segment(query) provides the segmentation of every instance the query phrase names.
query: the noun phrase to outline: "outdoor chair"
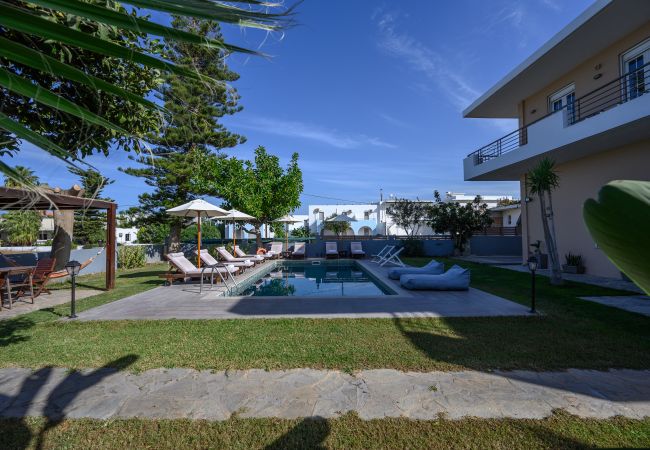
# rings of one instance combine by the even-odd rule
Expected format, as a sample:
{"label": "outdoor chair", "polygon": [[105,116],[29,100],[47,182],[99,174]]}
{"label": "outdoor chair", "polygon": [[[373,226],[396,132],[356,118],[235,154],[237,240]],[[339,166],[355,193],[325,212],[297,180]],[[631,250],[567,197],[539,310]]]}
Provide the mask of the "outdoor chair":
{"label": "outdoor chair", "polygon": [[272,242],[270,248],[270,249],[267,253],[269,256],[270,254],[272,258],[279,258],[282,254],[283,250],[283,246],[282,242]]}
{"label": "outdoor chair", "polygon": [[339,258],[338,248],[337,247],[337,243],[335,242],[326,242],[325,244],[326,250],[325,254],[327,259],[328,258],[332,257],[336,258]]}
{"label": "outdoor chair", "polygon": [[234,252],[236,257],[242,258],[246,258],[256,262],[263,262],[267,259],[267,255],[253,254],[246,254],[239,246],[235,245],[234,248]]}
{"label": "outdoor chair", "polygon": [[[247,268],[255,265],[255,262],[250,259],[252,258],[236,258],[225,249],[225,247],[216,247],[217,251],[219,255],[224,261],[237,267]],[[216,262],[216,261],[206,250],[207,257]],[[202,249],[201,254],[201,259],[204,260],[204,252]]]}
{"label": "outdoor chair", "polygon": [[371,262],[379,262],[385,258],[388,254],[392,253],[392,252],[395,247],[394,245],[385,245],[382,250],[378,253],[374,255],[371,255]]}
{"label": "outdoor chair", "polygon": [[428,274],[410,274],[402,275],[400,279],[401,286],[410,290],[468,290],[470,283],[470,269],[464,269],[458,265],[454,265],[445,273],[436,275]]}
{"label": "outdoor chair", "polygon": [[350,250],[352,258],[360,257],[361,258],[365,258],[365,252],[363,251],[362,244],[361,242],[351,242],[350,246]]}
{"label": "outdoor chair", "polygon": [[444,264],[438,262],[432,259],[429,263],[422,267],[414,267],[410,266],[398,268],[393,268],[388,271],[388,278],[395,280],[399,280],[401,276],[405,275],[416,274],[425,274],[438,275],[444,273]]}
{"label": "outdoor chair", "polygon": [[236,287],[237,284],[232,275],[240,269],[232,265],[224,265],[220,263],[217,265],[205,266],[200,269],[195,266],[186,258],[182,252],[165,254],[171,266],[176,270],[171,269],[166,273],[159,276],[165,278],[168,285],[171,286],[174,280],[179,279],[186,280],[200,278],[200,292],[202,292],[203,282],[204,278],[209,275],[211,279],[211,286],[213,282],[214,273],[217,273],[227,288],[226,278],[230,278]]}
{"label": "outdoor chair", "polygon": [[404,247],[400,247],[399,249],[383,259],[378,265],[383,266],[390,263],[401,267],[405,267],[405,264],[400,260],[399,255],[404,249]]}
{"label": "outdoor chair", "polygon": [[295,243],[294,244],[294,249],[292,253],[292,258],[296,259],[300,258],[305,259],[306,255],[306,244],[303,242],[297,242]]}
{"label": "outdoor chair", "polygon": [[[32,285],[30,289],[30,296],[33,289],[33,297],[36,298],[42,293],[52,294],[46,287],[46,286],[50,280],[50,276],[54,271],[56,260],[55,258],[43,258],[38,260],[37,264],[32,273]],[[30,286],[23,285],[17,292],[15,298],[19,298],[27,293],[27,288]]]}

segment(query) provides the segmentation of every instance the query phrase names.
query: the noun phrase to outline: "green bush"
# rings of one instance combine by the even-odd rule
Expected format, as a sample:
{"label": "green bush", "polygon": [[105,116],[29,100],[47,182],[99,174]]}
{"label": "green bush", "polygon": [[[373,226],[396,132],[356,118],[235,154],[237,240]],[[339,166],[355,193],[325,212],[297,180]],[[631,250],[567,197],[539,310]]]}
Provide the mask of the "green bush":
{"label": "green bush", "polygon": [[123,246],[118,246],[118,252],[117,257],[118,267],[122,269],[130,269],[142,267],[146,266],[146,256],[144,247],[140,246]]}
{"label": "green bush", "polygon": [[423,241],[418,239],[406,239],[403,244],[404,249],[402,255],[406,257],[420,257],[424,256],[424,248]]}

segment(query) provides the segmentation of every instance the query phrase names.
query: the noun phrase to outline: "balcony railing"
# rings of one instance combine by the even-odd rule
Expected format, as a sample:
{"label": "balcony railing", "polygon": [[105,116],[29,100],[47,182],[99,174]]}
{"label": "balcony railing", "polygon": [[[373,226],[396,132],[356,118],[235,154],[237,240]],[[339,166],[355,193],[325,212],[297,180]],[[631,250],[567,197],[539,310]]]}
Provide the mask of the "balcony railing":
{"label": "balcony railing", "polygon": [[566,114],[568,127],[650,92],[650,62],[649,62],[598,88],[586,94],[558,110],[554,111],[519,129],[469,154],[474,161],[474,165],[478,165],[493,158],[497,158],[528,143],[528,127],[554,114],[560,113]]}

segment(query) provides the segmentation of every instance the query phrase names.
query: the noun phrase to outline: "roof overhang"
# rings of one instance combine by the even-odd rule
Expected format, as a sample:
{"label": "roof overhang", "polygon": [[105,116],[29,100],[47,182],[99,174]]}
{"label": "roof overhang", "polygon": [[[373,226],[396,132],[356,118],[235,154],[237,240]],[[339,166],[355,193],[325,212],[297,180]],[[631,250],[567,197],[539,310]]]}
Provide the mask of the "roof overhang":
{"label": "roof overhang", "polygon": [[24,209],[39,210],[57,210],[106,209],[117,207],[115,203],[98,199],[79,197],[48,192],[43,189],[32,190],[0,187],[0,210],[20,210]]}
{"label": "roof overhang", "polygon": [[650,16],[650,0],[598,0],[495,85],[463,111],[463,116],[470,118],[518,118],[517,106],[520,101],[538,92],[554,80],[558,79],[577,66],[595,56],[618,40],[647,23]]}

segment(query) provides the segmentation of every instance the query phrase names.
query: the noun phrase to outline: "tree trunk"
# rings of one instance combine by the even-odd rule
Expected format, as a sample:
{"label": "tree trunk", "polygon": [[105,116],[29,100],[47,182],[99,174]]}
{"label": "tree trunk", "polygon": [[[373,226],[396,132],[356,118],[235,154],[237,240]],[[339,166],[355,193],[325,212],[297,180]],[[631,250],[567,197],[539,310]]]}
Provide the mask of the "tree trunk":
{"label": "tree trunk", "polygon": [[256,236],[256,243],[257,249],[263,248],[262,238],[261,233],[261,225],[255,225],[254,228],[254,232]]}
{"label": "tree trunk", "polygon": [[541,191],[539,196],[543,228],[547,249],[551,263],[551,276],[550,281],[552,285],[557,285],[562,284],[561,272],[556,271],[556,264],[559,268],[559,261],[557,257],[557,250],[555,244],[554,238],[551,234],[548,217],[547,215],[546,200],[544,193]]}
{"label": "tree trunk", "polygon": [[551,261],[551,284],[561,284],[563,283],[560,259],[557,248],[557,237],[554,222],[554,215],[551,191],[548,191],[548,200],[549,204],[547,213],[547,217],[549,222],[550,233],[553,243],[553,256],[551,256],[551,251],[549,250]]}
{"label": "tree trunk", "polygon": [[170,252],[176,252],[180,251],[180,244],[182,228],[182,224],[178,221],[174,221],[170,227],[170,243],[169,248]]}
{"label": "tree trunk", "polygon": [[[50,257],[56,259],[55,270],[62,270],[70,260],[72,247],[74,222],[74,210],[55,210],[53,215],[55,228],[55,232],[52,242]],[[83,191],[77,184],[71,188],[64,191],[59,188],[53,189],[52,192],[66,195],[77,196],[81,195]]]}

